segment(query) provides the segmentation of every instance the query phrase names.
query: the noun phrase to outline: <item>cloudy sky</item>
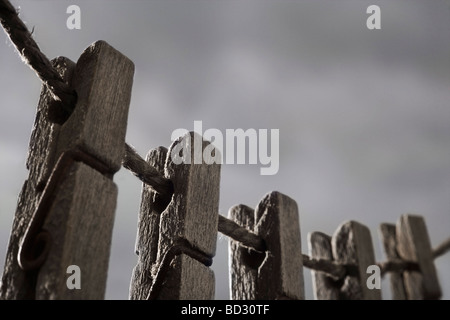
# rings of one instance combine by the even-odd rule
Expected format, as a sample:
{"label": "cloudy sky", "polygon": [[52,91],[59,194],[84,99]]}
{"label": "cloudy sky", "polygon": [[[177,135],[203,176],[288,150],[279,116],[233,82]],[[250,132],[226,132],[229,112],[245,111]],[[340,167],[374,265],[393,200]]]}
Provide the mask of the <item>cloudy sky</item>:
{"label": "cloudy sky", "polygon": [[[21,11],[21,16],[48,57],[65,56],[75,61],[86,47],[96,40],[104,40],[131,59],[136,67],[126,140],[144,156],[150,148],[170,145],[171,132],[178,128],[193,129],[194,120],[203,120],[203,128],[232,129],[280,129],[280,168],[276,176],[259,175],[260,165],[222,165],[220,212],[225,215],[231,206],[241,203],[254,207],[267,192],[277,190],[296,200],[299,205],[303,252],[307,252],[307,233],[320,230],[331,235],[343,221],[356,220],[370,227],[378,262],[384,259],[377,231],[380,222],[396,222],[401,214],[413,213],[425,216],[432,244],[436,245],[450,235],[450,41],[450,1],[313,1],[255,0],[55,1],[12,1]],[[30,134],[40,90],[40,82],[31,70],[21,62],[6,36],[0,32],[0,270],[3,265],[18,193],[27,175],[25,162]],[[114,176],[119,190],[106,299],[127,299],[131,272],[136,260],[134,249],[141,183],[123,168]],[[227,238],[220,236],[213,268],[216,274],[216,299],[229,299]],[[445,300],[450,298],[449,254],[436,260]],[[371,3],[381,6],[381,30],[368,30],[366,9]],[[71,3],[81,7],[81,30],[68,30],[66,9]],[[312,298],[309,270],[305,269],[305,289],[308,300]]]}

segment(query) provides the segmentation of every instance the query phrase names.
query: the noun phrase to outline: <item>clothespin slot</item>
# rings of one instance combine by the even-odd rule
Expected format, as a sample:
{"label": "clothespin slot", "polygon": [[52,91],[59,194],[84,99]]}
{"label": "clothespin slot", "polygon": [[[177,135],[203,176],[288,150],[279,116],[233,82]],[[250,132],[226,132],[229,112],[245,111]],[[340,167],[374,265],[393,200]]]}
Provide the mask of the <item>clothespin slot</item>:
{"label": "clothespin slot", "polygon": [[254,211],[248,207],[241,205],[230,208],[229,217],[240,225],[248,228],[263,239],[267,248],[265,252],[261,253],[242,246],[235,240],[230,240],[231,266],[231,294],[233,299],[304,299],[303,268],[301,252],[301,238],[297,204],[294,200],[278,192],[271,192],[261,200]]}

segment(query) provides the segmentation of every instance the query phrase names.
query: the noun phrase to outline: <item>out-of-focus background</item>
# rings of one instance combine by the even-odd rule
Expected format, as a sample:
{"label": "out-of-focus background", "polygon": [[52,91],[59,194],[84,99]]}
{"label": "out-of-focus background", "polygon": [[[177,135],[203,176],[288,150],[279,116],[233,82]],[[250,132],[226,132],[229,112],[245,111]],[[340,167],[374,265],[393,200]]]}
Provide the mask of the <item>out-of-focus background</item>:
{"label": "out-of-focus background", "polygon": [[[280,168],[277,175],[260,176],[260,165],[222,165],[220,212],[225,215],[231,206],[241,203],[254,207],[267,192],[275,190],[285,193],[297,201],[300,211],[303,251],[307,252],[307,233],[313,231],[334,232],[340,223],[351,219],[365,224],[371,229],[378,262],[384,259],[377,230],[381,222],[395,222],[403,212],[425,215],[432,244],[436,245],[450,235],[450,40],[450,1],[304,1],[266,0],[76,1],[13,1],[47,57],[65,56],[75,61],[86,47],[96,40],[105,40],[132,60],[136,67],[126,140],[144,156],[150,148],[170,145],[171,132],[179,127],[193,130],[194,120],[202,120],[204,129],[280,129]],[[37,77],[20,59],[4,33],[0,32],[0,268],[2,270],[18,194],[27,174],[25,166],[28,144],[41,85]],[[131,273],[136,261],[134,250],[141,183],[123,168],[114,176],[119,192],[106,299],[127,299]],[[216,299],[229,299],[227,238],[220,236],[213,266],[216,276]],[[450,298],[450,254],[435,260],[445,299]],[[381,7],[381,30],[368,30],[366,8],[373,3]],[[74,3],[81,8],[81,30],[68,30],[66,8]],[[312,299],[310,272],[305,268],[305,287],[307,299]],[[384,298],[390,298],[387,280],[383,280]]]}

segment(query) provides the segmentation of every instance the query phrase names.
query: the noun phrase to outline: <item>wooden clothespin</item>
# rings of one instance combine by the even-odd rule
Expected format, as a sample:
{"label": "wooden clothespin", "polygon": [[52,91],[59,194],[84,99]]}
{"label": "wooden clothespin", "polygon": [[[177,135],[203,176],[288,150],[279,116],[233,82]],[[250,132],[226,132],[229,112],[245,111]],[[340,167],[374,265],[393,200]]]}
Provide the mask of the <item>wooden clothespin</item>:
{"label": "wooden clothespin", "polygon": [[437,275],[436,269],[434,263],[433,253],[424,218],[420,216],[412,215],[402,215],[397,223],[396,228],[397,251],[401,259],[418,263],[419,271],[403,271],[404,290],[405,288],[406,299],[410,300],[425,299],[439,299],[441,296],[441,290]]}
{"label": "wooden clothespin", "polygon": [[[148,298],[153,281],[153,270],[156,260],[158,251],[159,233],[160,218],[162,213],[168,204],[163,202],[159,194],[152,189],[149,185],[143,183],[142,188],[140,209],[138,219],[137,234],[135,248],[135,252],[138,256],[138,261],[133,270],[130,288],[129,296],[131,300],[144,300]],[[167,148],[163,147],[150,150],[147,155],[146,161],[164,176],[164,168],[167,157]]]}
{"label": "wooden clothespin", "polygon": [[203,152],[210,143],[205,141],[196,133],[191,132],[173,142],[168,151],[163,147],[150,151],[147,161],[172,181],[174,191],[169,203],[163,203],[156,193],[144,184],[138,226],[136,248],[138,263],[134,269],[130,289],[130,299],[155,299],[170,300],[199,299],[214,299],[215,283],[213,271],[209,268],[216,249],[220,184],[220,164],[212,163],[208,157],[208,152]]}
{"label": "wooden clothespin", "polygon": [[[337,279],[333,279],[324,273],[323,272],[311,270],[313,290],[313,293],[316,300],[339,300],[339,288],[336,282]],[[314,259],[321,259],[330,261],[334,261],[332,250],[331,237],[321,232],[313,232],[308,234],[308,242],[310,257]]]}
{"label": "wooden clothespin", "polygon": [[229,217],[241,226],[246,228],[258,235],[265,241],[267,251],[259,252],[243,246],[235,240],[230,241],[231,274],[230,278],[232,299],[264,299],[268,300],[279,299],[304,299],[303,268],[301,252],[301,241],[300,228],[297,204],[294,200],[278,192],[271,192],[260,201],[255,210],[243,205],[232,207],[229,212]]}
{"label": "wooden clothespin", "polygon": [[[19,195],[17,207],[12,227],[1,285],[0,298],[6,300],[29,299],[34,299],[35,293],[35,275],[23,271],[19,266],[17,258],[20,243],[31,220],[32,216],[36,209],[43,190],[53,167],[54,162],[53,157],[60,126],[56,124],[52,124],[46,117],[49,106],[53,99],[47,88],[43,85],[38,105],[34,125],[31,136],[29,146],[29,150],[26,165],[29,172],[28,178],[24,183],[21,191]],[[70,85],[75,65],[73,62],[66,58],[59,58],[52,61],[53,65],[58,71],[64,81]]]}
{"label": "wooden clothespin", "polygon": [[[391,261],[397,261],[401,259],[401,258],[397,250],[397,243],[396,226],[393,224],[384,223],[380,225],[379,231],[386,257],[388,262]],[[392,300],[406,300],[406,295],[402,273],[395,271],[390,273],[390,287],[392,296]]]}
{"label": "wooden clothespin", "polygon": [[344,268],[345,272],[341,278],[336,279],[320,271],[312,271],[313,288],[315,299],[322,300],[377,300],[381,299],[381,289],[369,288],[367,284],[368,275],[367,268],[372,265],[375,265],[375,258],[370,231],[366,226],[354,221],[350,221],[340,225],[332,237],[320,232],[314,232],[309,234],[309,247],[311,258],[329,260]]}
{"label": "wooden clothespin", "polygon": [[[76,106],[69,118],[61,125],[50,123],[44,115],[52,100],[46,88],[42,91],[30,144],[30,150],[27,166],[30,173],[21,193],[11,235],[1,292],[4,299],[103,299],[104,297],[117,192],[117,188],[112,179],[113,174],[120,169],[124,150],[126,129],[134,69],[133,62],[103,41],[97,41],[85,50],[75,65],[67,59],[57,59],[57,68],[77,94]],[[81,289],[70,289],[67,285],[67,268],[73,264],[80,268]]]}
{"label": "wooden clothespin", "polygon": [[348,266],[348,271],[339,290],[339,295],[340,299],[349,300],[381,300],[381,290],[376,288],[372,289],[368,287],[367,280],[370,274],[366,273],[369,266],[376,265],[375,256],[370,231],[366,226],[354,221],[350,221],[340,225],[334,234],[331,240],[334,260],[338,263],[342,265]]}

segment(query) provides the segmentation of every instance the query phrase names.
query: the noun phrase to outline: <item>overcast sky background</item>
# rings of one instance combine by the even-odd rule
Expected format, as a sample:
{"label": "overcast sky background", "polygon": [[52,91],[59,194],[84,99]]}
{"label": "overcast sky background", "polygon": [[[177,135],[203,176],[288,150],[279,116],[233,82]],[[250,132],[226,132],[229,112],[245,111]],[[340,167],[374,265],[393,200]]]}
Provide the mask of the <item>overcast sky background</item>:
{"label": "overcast sky background", "polygon": [[[275,176],[260,176],[259,165],[222,165],[220,212],[226,214],[231,206],[241,203],[254,207],[267,192],[277,190],[296,200],[299,205],[303,252],[307,252],[307,233],[320,230],[331,235],[343,221],[356,220],[370,227],[378,261],[385,260],[377,232],[380,222],[395,223],[401,214],[413,213],[425,216],[433,247],[450,235],[450,1],[252,1],[248,0],[70,1],[18,1],[11,1],[21,8],[21,17],[34,32],[34,36],[47,57],[66,56],[75,62],[86,47],[96,40],[104,40],[131,59],[136,67],[126,140],[144,156],[149,149],[162,145],[169,147],[172,130],[179,128],[193,129],[193,120],[203,120],[203,129],[280,129],[280,170]],[[25,163],[30,135],[40,91],[40,81],[29,68],[22,63],[4,33],[0,32],[0,271],[2,269],[18,194],[27,175]],[[106,299],[127,299],[131,272],[136,260],[134,249],[141,183],[123,168],[114,177],[119,190]],[[216,299],[229,299],[227,238],[220,236],[213,266],[216,276]],[[435,260],[445,299],[450,298],[450,254]],[[366,9],[371,3],[381,6],[381,30],[368,30]],[[66,8],[73,3],[81,7],[81,30],[68,30]],[[305,289],[308,300],[312,298],[309,270],[305,269]],[[389,291],[383,290],[383,298],[390,298]]]}

